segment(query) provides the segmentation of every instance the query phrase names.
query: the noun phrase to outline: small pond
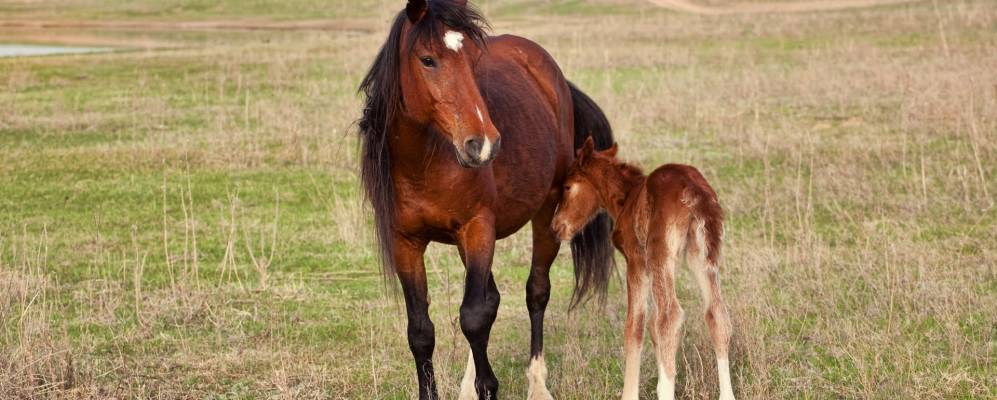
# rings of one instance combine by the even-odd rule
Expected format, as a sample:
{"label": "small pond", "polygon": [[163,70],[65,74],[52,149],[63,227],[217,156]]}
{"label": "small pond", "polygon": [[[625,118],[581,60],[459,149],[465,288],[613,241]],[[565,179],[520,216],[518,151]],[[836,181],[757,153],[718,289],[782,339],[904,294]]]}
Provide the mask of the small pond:
{"label": "small pond", "polygon": [[90,47],[75,47],[48,45],[16,44],[12,44],[0,43],[0,58],[5,57],[13,57],[36,56],[66,54],[81,54],[113,51],[114,49],[110,48]]}

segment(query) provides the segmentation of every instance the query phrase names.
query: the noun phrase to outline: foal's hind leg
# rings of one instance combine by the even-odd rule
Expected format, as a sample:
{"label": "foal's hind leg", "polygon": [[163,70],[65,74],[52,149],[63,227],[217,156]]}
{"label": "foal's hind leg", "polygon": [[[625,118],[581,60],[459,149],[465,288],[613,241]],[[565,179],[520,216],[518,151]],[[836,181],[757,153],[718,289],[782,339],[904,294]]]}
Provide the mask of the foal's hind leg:
{"label": "foal's hind leg", "polygon": [[680,340],[680,332],[684,316],[684,312],[679,304],[675,291],[674,276],[679,256],[679,252],[684,246],[685,239],[684,232],[674,225],[670,223],[662,232],[650,234],[648,240],[649,258],[648,267],[650,271],[655,308],[653,322],[650,329],[655,347],[658,370],[658,382],[657,389],[658,399],[666,399],[670,400],[675,398],[676,366],[676,355]]}
{"label": "foal's hind leg", "polygon": [[728,348],[732,329],[727,308],[721,296],[717,265],[708,260],[705,236],[702,225],[694,227],[691,239],[690,248],[687,254],[689,266],[696,277],[702,295],[705,313],[705,318],[711,337],[717,360],[720,394],[720,400],[734,400],[729,368]]}

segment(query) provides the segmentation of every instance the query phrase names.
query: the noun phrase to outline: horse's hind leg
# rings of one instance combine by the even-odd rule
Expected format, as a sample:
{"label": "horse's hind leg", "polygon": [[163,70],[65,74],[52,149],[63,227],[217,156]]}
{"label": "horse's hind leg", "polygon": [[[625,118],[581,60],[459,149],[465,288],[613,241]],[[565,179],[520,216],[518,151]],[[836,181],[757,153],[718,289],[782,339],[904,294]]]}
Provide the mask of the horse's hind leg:
{"label": "horse's hind leg", "polygon": [[476,374],[473,353],[469,348],[467,364],[465,368],[465,372],[461,382],[460,391],[458,398],[458,400],[477,400],[478,398],[477,392],[475,386]]}
{"label": "horse's hind leg", "polygon": [[655,347],[658,370],[657,394],[659,399],[675,399],[676,365],[676,355],[680,341],[680,335],[684,312],[679,304],[675,291],[674,276],[679,257],[679,252],[684,246],[685,239],[684,230],[673,224],[668,224],[664,229],[649,234],[648,242],[648,266],[652,282],[651,286],[655,305],[653,322],[650,329]]}
{"label": "horse's hind leg", "polygon": [[699,224],[694,226],[687,255],[689,266],[695,276],[701,291],[705,313],[705,320],[709,330],[717,359],[718,372],[721,400],[734,400],[729,368],[728,351],[732,328],[727,308],[721,296],[717,265],[709,261],[707,256],[708,252],[703,225]]}

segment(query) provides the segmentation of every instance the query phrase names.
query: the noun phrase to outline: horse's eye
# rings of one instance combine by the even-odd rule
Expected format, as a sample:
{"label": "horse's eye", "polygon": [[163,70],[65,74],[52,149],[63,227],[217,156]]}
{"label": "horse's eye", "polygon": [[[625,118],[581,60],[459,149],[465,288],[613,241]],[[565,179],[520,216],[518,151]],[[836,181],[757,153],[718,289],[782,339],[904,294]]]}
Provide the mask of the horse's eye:
{"label": "horse's eye", "polygon": [[421,56],[420,61],[425,67],[430,68],[434,68],[436,67],[436,63],[434,59],[430,57],[422,57]]}
{"label": "horse's eye", "polygon": [[564,185],[564,190],[565,192],[570,191],[571,186],[570,185],[566,185],[565,187]]}

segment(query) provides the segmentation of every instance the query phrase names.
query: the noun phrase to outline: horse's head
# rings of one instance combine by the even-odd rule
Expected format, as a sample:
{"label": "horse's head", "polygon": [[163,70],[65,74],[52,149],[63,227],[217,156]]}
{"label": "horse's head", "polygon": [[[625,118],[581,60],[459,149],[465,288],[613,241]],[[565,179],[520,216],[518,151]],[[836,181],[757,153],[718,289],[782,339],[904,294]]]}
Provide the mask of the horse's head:
{"label": "horse's head", "polygon": [[482,19],[474,10],[468,8],[465,0],[435,0],[429,5],[426,0],[409,0],[406,9],[407,22],[401,33],[399,52],[400,84],[405,116],[417,122],[430,126],[446,138],[454,147],[460,164],[466,167],[480,167],[498,154],[501,136],[491,119],[473,72],[475,61],[484,49],[484,34],[481,27]]}
{"label": "horse's head", "polygon": [[610,176],[606,173],[616,167],[614,159],[618,149],[615,143],[610,149],[603,151],[595,151],[593,139],[589,137],[581,148],[577,152],[577,156],[572,166],[563,188],[562,197],[552,222],[552,228],[560,240],[570,240],[606,207],[597,187],[609,184]]}

